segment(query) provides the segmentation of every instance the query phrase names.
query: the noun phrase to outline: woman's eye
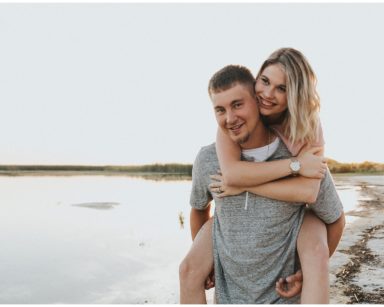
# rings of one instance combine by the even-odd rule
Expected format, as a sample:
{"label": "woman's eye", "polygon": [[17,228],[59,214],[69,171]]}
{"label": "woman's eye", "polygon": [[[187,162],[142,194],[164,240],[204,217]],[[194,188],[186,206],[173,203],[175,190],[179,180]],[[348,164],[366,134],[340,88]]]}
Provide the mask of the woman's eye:
{"label": "woman's eye", "polygon": [[265,78],[261,78],[262,83],[266,85],[270,84],[269,83],[269,80]]}
{"label": "woman's eye", "polygon": [[279,86],[278,89],[279,91],[285,93],[286,92],[286,88],[282,86]]}

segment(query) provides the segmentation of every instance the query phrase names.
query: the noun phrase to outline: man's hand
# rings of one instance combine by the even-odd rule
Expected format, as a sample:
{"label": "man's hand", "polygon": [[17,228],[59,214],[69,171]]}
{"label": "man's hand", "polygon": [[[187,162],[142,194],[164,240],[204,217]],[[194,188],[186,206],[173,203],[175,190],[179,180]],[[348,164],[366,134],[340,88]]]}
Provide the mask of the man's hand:
{"label": "man's hand", "polygon": [[302,288],[302,284],[303,278],[301,270],[299,270],[293,275],[291,275],[286,278],[285,279],[281,278],[276,283],[276,292],[282,297],[286,298],[290,298],[295,296],[301,293]]}
{"label": "man's hand", "polygon": [[246,190],[240,187],[234,187],[226,185],[224,181],[223,177],[219,172],[218,174],[210,176],[211,180],[212,180],[210,185],[209,186],[210,191],[213,193],[217,194],[217,197],[220,198],[227,196],[239,195],[245,191]]}
{"label": "man's hand", "polygon": [[214,270],[212,270],[212,271],[208,276],[205,282],[205,289],[208,290],[214,287],[215,285],[215,279]]}
{"label": "man's hand", "polygon": [[302,149],[297,157],[300,163],[301,167],[299,173],[302,176],[309,178],[319,179],[323,179],[327,170],[327,165],[326,160],[327,159],[320,155],[323,151],[323,147],[314,147],[309,149],[308,146]]}

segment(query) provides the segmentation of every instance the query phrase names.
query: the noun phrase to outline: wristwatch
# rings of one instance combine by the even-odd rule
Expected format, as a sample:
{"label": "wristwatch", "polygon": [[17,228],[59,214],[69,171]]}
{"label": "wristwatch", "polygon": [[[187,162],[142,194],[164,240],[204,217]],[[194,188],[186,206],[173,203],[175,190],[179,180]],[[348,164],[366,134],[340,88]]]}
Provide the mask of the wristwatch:
{"label": "wristwatch", "polygon": [[294,158],[291,158],[290,166],[289,164],[291,170],[291,174],[294,176],[297,176],[299,173],[301,167],[300,163],[298,159],[293,157]]}

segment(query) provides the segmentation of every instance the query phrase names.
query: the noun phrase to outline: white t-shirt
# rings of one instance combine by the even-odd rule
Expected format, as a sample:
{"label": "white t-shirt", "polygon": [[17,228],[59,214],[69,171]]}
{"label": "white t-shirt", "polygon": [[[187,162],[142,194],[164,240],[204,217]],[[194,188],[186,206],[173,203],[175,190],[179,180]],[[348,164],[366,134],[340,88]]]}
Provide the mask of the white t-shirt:
{"label": "white t-shirt", "polygon": [[257,148],[251,149],[244,149],[242,150],[242,154],[246,160],[252,160],[255,162],[261,162],[267,160],[277,149],[280,141],[279,137],[276,137],[274,141],[271,143],[265,146]]}

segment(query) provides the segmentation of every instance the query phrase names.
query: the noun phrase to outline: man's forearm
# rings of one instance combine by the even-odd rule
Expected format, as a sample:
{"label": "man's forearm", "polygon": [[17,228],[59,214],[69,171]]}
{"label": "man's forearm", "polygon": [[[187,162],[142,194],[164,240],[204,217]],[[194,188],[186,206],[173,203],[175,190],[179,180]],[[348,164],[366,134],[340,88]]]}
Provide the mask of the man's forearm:
{"label": "man's forearm", "polygon": [[191,209],[190,216],[190,226],[192,239],[193,241],[200,229],[210,217],[210,209],[211,205],[209,204],[206,209],[202,210],[198,210],[194,208]]}
{"label": "man's forearm", "polygon": [[248,191],[255,194],[277,200],[290,202],[311,203],[315,202],[320,188],[321,179],[312,179],[299,176],[301,177],[294,177],[286,178],[267,183],[246,189]]}
{"label": "man's forearm", "polygon": [[338,245],[342,235],[345,224],[345,216],[343,212],[341,216],[336,222],[335,222],[331,224],[327,224],[326,226],[327,230],[327,238],[329,249],[329,256],[331,257]]}

